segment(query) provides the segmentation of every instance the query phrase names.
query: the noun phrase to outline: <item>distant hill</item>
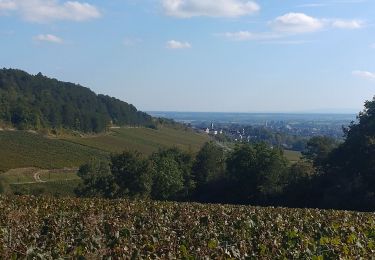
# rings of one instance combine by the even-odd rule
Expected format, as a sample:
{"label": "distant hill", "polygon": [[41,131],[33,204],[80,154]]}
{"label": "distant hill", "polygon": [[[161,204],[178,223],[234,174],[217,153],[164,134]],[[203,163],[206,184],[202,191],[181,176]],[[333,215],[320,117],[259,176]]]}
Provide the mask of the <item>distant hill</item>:
{"label": "distant hill", "polygon": [[31,75],[21,70],[9,69],[0,69],[0,119],[3,123],[8,124],[19,129],[41,129],[45,128],[56,129],[63,128],[85,132],[101,132],[111,125],[145,126],[150,128],[154,125],[152,117],[144,112],[139,111],[132,105],[112,97],[104,95],[98,95],[89,89],[73,83],[63,82],[44,76],[40,73],[36,75]]}

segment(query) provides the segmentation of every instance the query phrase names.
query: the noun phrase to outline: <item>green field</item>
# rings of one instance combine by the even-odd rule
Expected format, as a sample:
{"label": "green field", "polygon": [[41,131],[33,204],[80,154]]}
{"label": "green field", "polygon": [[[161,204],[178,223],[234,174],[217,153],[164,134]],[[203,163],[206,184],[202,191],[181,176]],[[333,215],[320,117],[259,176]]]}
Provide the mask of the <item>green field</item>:
{"label": "green field", "polygon": [[74,196],[74,190],[78,185],[81,182],[80,179],[71,179],[69,180],[58,180],[50,181],[42,183],[38,183],[16,184],[10,184],[9,187],[13,194],[24,195],[41,195],[46,196],[51,195],[49,196],[66,197],[70,197]]}
{"label": "green field", "polygon": [[95,136],[82,137],[66,136],[62,139],[50,138],[38,134],[22,131],[0,131],[0,166],[0,171],[4,172],[10,169],[26,167],[35,167],[45,169],[51,169],[69,167],[77,167],[86,162],[92,157],[104,158],[112,152],[121,152],[125,150],[135,150],[148,155],[162,147],[177,147],[187,151],[197,152],[204,143],[209,140],[208,136],[189,131],[164,128],[157,130],[142,128],[123,128],[121,129],[116,129],[106,134]]}
{"label": "green field", "polygon": [[35,195],[42,194],[49,195],[72,196],[74,195],[74,188],[80,183],[80,179],[77,173],[77,169],[43,170],[45,169],[31,168],[23,168],[13,169],[1,174],[0,175],[0,181],[5,189],[4,193],[23,194],[31,194]]}
{"label": "green field", "polygon": [[22,168],[12,169],[6,172],[1,174],[0,177],[3,181],[9,184],[31,184],[39,182],[65,181],[68,180],[78,180],[80,179],[77,174],[77,169],[46,170],[30,167],[28,168]]}
{"label": "green field", "polygon": [[288,150],[284,150],[284,155],[290,162],[294,163],[300,160],[302,156],[302,153],[297,151]]}
{"label": "green field", "polygon": [[187,151],[197,152],[204,143],[211,139],[206,135],[196,133],[190,130],[178,130],[171,128],[162,128],[157,130],[146,128],[122,128],[120,129],[113,129],[109,134],[92,137],[83,137],[85,138],[71,136],[65,137],[67,141],[69,141],[109,152],[121,152],[125,150],[136,150],[147,155],[149,155],[154,152],[163,147],[177,147]]}
{"label": "green field", "polygon": [[31,133],[23,131],[0,131],[0,171],[4,172],[10,169],[26,167],[34,167],[46,169],[51,169],[69,167],[77,167],[86,162],[93,156],[104,158],[107,154],[100,150],[73,143],[63,140],[53,139],[47,138],[39,134]]}
{"label": "green field", "polygon": [[264,208],[260,207],[167,202],[65,198],[61,199],[49,197],[0,197],[0,259],[217,259],[373,259],[375,254],[375,213],[364,213],[328,210],[272,208]]}

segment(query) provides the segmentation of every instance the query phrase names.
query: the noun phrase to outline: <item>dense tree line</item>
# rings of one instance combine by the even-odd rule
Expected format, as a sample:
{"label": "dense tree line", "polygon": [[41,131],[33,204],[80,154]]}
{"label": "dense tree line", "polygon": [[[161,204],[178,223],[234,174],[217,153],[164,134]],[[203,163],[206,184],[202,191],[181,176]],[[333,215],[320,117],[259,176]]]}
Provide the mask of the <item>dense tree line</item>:
{"label": "dense tree line", "polygon": [[273,146],[282,147],[286,145],[288,149],[298,151],[302,151],[305,149],[308,138],[301,136],[294,135],[260,126],[244,126],[245,134],[251,136],[250,142],[265,142]]}
{"label": "dense tree line", "polygon": [[64,128],[86,132],[103,132],[110,124],[117,125],[154,126],[152,117],[145,113],[139,111],[132,105],[114,98],[103,95],[97,95],[89,89],[75,84],[60,81],[46,77],[40,73],[34,76],[20,70],[8,69],[2,69],[0,72],[0,121],[10,124],[20,129],[34,129],[49,128],[53,129]]}
{"label": "dense tree line", "polygon": [[302,160],[291,165],[284,156],[282,151],[265,143],[237,145],[233,151],[227,152],[213,142],[206,143],[195,156],[177,149],[162,149],[145,159],[140,154],[127,152],[112,156],[109,162],[91,162],[81,167],[79,173],[84,183],[76,190],[79,196],[103,196],[108,198],[131,197],[146,197],[159,200],[188,200],[192,201],[284,206],[293,207],[310,207],[365,210],[375,210],[375,100],[366,103],[364,111],[359,114],[357,123],[352,123],[345,131],[345,140],[342,144],[328,137],[314,137],[309,140]]}
{"label": "dense tree line", "polygon": [[136,152],[125,152],[121,154],[111,156],[110,161],[104,162],[94,160],[80,167],[79,175],[84,181],[77,190],[77,194],[81,196],[114,198],[129,197],[147,197],[159,200],[192,200],[206,202],[257,203],[266,203],[281,194],[287,183],[285,179],[288,174],[288,164],[281,150],[271,148],[267,145],[262,143],[254,145],[247,144],[237,146],[234,151],[228,154],[213,142],[205,144],[196,156],[182,151],[176,148],[161,149],[146,159]]}

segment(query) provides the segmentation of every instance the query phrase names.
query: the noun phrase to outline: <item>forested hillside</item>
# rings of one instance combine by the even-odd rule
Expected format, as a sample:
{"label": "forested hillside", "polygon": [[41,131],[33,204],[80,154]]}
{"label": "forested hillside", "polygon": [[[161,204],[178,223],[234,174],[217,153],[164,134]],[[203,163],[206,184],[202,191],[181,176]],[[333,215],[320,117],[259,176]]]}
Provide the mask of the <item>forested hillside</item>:
{"label": "forested hillside", "polygon": [[0,120],[19,129],[36,129],[49,128],[54,129],[63,128],[87,132],[102,132],[111,124],[116,125],[153,126],[152,117],[145,113],[139,111],[132,105],[114,98],[103,95],[97,95],[89,89],[72,83],[63,82],[44,76],[40,73],[34,76],[20,70],[10,69],[2,69],[0,72]]}

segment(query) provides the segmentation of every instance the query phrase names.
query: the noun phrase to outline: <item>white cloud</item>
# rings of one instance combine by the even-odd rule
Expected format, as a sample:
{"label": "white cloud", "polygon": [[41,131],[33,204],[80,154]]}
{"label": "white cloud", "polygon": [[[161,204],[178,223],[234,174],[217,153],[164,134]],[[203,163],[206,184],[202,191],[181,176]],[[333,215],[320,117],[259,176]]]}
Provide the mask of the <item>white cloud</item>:
{"label": "white cloud", "polygon": [[247,31],[240,31],[236,32],[229,32],[221,34],[218,35],[223,36],[231,40],[239,41],[252,40],[269,40],[279,38],[281,37],[281,35],[273,33],[255,33]]}
{"label": "white cloud", "polygon": [[[316,32],[325,29],[329,28],[348,29],[359,29],[364,26],[364,22],[360,20],[349,20],[335,19],[317,18],[307,15],[303,13],[287,13],[287,14],[277,17],[273,20],[268,22],[269,27],[270,25],[271,30],[267,32],[253,32],[247,31],[229,32],[218,34],[217,35],[225,37],[229,39],[238,41],[251,40],[261,41],[264,40],[277,40],[277,39],[295,35]],[[306,41],[297,40],[298,43]]]}
{"label": "white cloud", "polygon": [[278,17],[269,23],[273,30],[284,33],[305,33],[318,31],[324,27],[324,23],[323,20],[312,17],[307,15],[303,13],[288,13]]}
{"label": "white cloud", "polygon": [[47,42],[60,44],[63,43],[63,40],[60,38],[54,35],[50,34],[41,34],[34,37],[35,42],[36,41],[41,42]]}
{"label": "white cloud", "polygon": [[354,71],[353,70],[352,75],[362,78],[370,80],[375,80],[375,73],[373,73],[368,71],[364,71],[356,70],[358,71]]}
{"label": "white cloud", "polygon": [[162,0],[162,5],[164,10],[167,15],[182,18],[188,18],[196,16],[223,17],[237,17],[252,14],[260,10],[260,6],[256,2],[252,1],[244,0]]}
{"label": "white cloud", "polygon": [[16,3],[15,5],[14,1],[10,0],[0,0],[0,12],[2,11],[15,10],[16,8]]}
{"label": "white cloud", "polygon": [[100,11],[94,6],[87,3],[83,3],[76,1],[69,1],[61,2],[57,0],[0,0],[0,11],[2,2],[4,6],[8,6],[8,10],[18,14],[27,21],[38,22],[42,23],[61,20],[80,21],[88,20],[100,17],[101,15]]}
{"label": "white cloud", "polygon": [[174,40],[171,40],[167,42],[166,47],[169,49],[187,49],[192,47],[190,43],[186,42],[182,42]]}
{"label": "white cloud", "polygon": [[366,2],[368,0],[346,0],[328,1],[327,0],[323,3],[312,3],[296,5],[298,6],[296,7],[307,8],[322,7],[335,5],[342,4],[358,4]]}
{"label": "white cloud", "polygon": [[364,26],[364,22],[360,20],[334,20],[332,23],[332,27],[342,29],[359,29],[363,27]]}
{"label": "white cloud", "polygon": [[370,45],[370,48],[374,48],[375,50],[375,43],[374,43]]}

